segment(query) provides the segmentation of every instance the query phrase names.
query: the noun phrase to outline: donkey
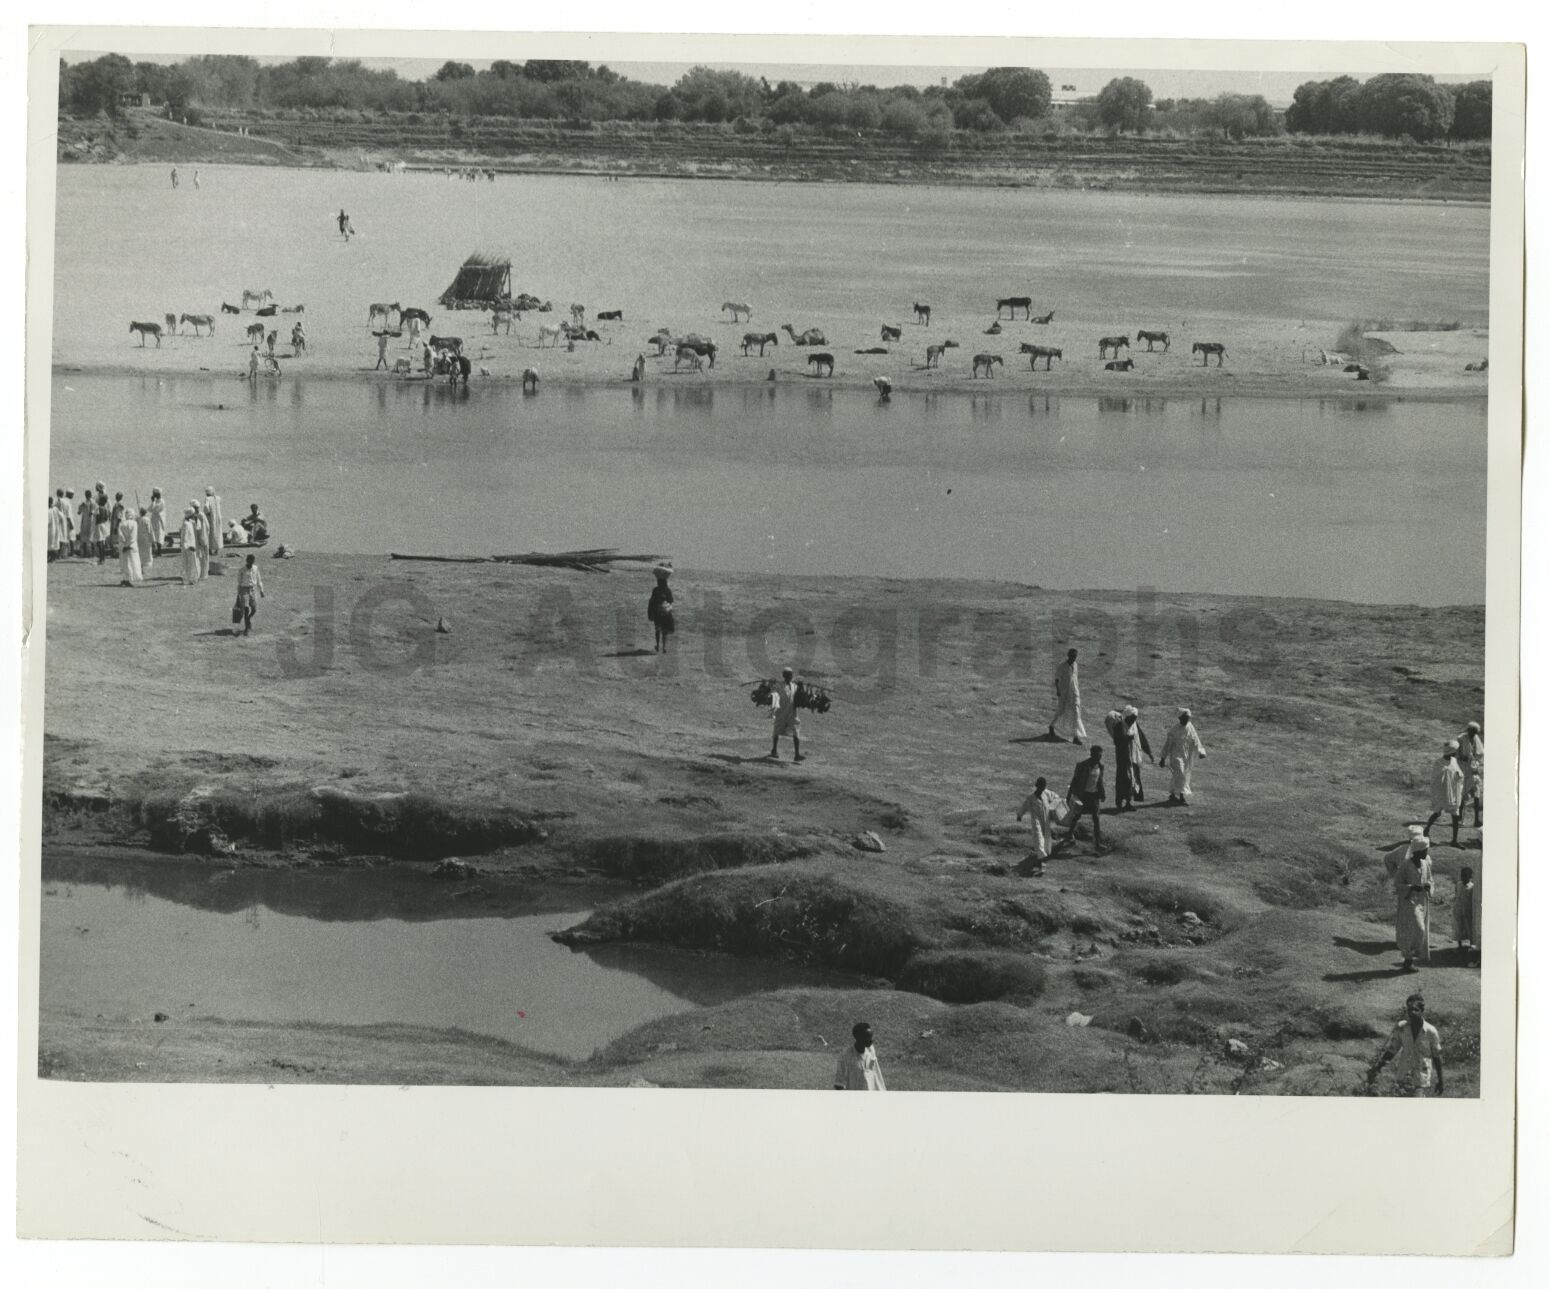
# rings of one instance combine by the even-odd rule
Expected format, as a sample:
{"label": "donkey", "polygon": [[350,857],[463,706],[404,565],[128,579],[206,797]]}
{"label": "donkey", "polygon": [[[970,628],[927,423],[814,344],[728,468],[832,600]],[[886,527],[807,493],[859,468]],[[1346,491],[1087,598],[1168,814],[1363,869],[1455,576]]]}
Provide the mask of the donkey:
{"label": "donkey", "polygon": [[236,315],[241,313],[240,307],[223,302],[220,310],[222,314],[227,314]]}
{"label": "donkey", "polygon": [[402,322],[402,313],[400,305],[396,303],[373,303],[369,305],[368,316],[368,326],[374,328],[379,316],[385,329],[388,325],[389,315],[395,313],[399,314],[401,328]]}
{"label": "donkey", "polygon": [[214,332],[214,318],[210,315],[182,313],[179,318],[179,324],[187,323],[193,326],[196,336],[200,334],[201,326],[207,328],[212,336]]}
{"label": "donkey", "polygon": [[917,324],[929,326],[932,309],[929,304],[914,303],[912,307],[915,316],[915,320]]}
{"label": "donkey", "polygon": [[273,290],[267,289],[260,290],[243,289],[242,298],[242,308],[257,307],[274,301]]}
{"label": "donkey", "polygon": [[456,355],[461,355],[464,341],[458,337],[441,337],[433,335],[428,338],[429,347],[433,350],[448,351]]}
{"label": "donkey", "polygon": [[1195,342],[1192,346],[1192,357],[1196,352],[1202,356],[1202,366],[1209,365],[1209,356],[1214,354],[1218,359],[1218,366],[1221,366],[1225,355],[1225,345],[1220,342]]}
{"label": "donkey", "polygon": [[266,329],[263,323],[256,322],[249,325],[246,329],[246,333],[249,341],[255,345],[260,344],[264,341],[265,333]]}
{"label": "donkey", "polygon": [[[538,347],[557,347],[564,333],[564,327],[559,324],[540,324],[538,331]],[[546,346],[544,341],[552,341],[552,346]]]}
{"label": "donkey", "polygon": [[271,303],[254,311],[256,317],[273,317],[277,315],[278,310],[276,305]]}
{"label": "donkey", "polygon": [[606,310],[597,312],[595,316],[595,321],[613,321],[624,322],[624,315],[622,310]]}
{"label": "donkey", "polygon": [[149,335],[155,338],[157,347],[160,347],[163,332],[161,324],[134,321],[129,324],[129,330],[131,334],[138,333],[140,338],[141,347],[145,347],[145,337]]}
{"label": "donkey", "polygon": [[1105,370],[1117,372],[1128,372],[1134,369],[1134,361],[1130,357],[1122,360],[1113,360],[1105,363]]}
{"label": "donkey", "polygon": [[699,372],[703,370],[703,359],[697,350],[689,345],[680,345],[677,349],[675,354],[674,371],[677,371],[682,364],[687,363],[693,372]]}
{"label": "donkey", "polygon": [[1152,352],[1156,343],[1161,343],[1165,353],[1170,347],[1170,340],[1169,333],[1161,331],[1138,330],[1136,337],[1136,343],[1146,341],[1148,348],[1148,352]]}
{"label": "donkey", "polygon": [[942,344],[927,345],[925,363],[926,368],[938,367],[947,346]]}
{"label": "donkey", "polygon": [[526,367],[522,374],[522,388],[524,393],[536,393],[539,381],[539,373],[534,367]]}
{"label": "donkey", "polygon": [[1009,320],[1015,319],[1016,310],[1021,307],[1025,313],[1025,318],[1031,319],[1031,297],[1011,297],[998,300],[996,312],[998,319],[1002,309],[1007,309]]}
{"label": "donkey", "polygon": [[902,339],[902,326],[883,324],[881,327],[881,339],[886,342],[893,341],[898,341]]}
{"label": "donkey", "polygon": [[1054,309],[1048,313],[1039,317],[1030,317],[1029,321],[1037,325],[1050,325],[1054,316]]}
{"label": "donkey", "polygon": [[178,316],[169,312],[164,315],[164,327],[166,332],[172,334],[177,334],[179,325]]}
{"label": "donkey", "polygon": [[748,356],[750,348],[754,345],[759,345],[759,356],[763,357],[767,345],[778,345],[778,334],[773,333],[745,333],[742,342],[742,349],[744,356]]}
{"label": "donkey", "polygon": [[1030,370],[1036,370],[1036,365],[1040,358],[1044,358],[1046,365],[1046,371],[1050,371],[1052,359],[1060,358],[1063,362],[1063,354],[1061,348],[1023,344],[1020,348],[1020,352],[1028,354],[1030,359]]}
{"label": "donkey", "polygon": [[1111,349],[1113,358],[1118,358],[1120,348],[1128,348],[1130,343],[1127,336],[1111,336],[1100,339],[1099,343],[1100,351],[1100,359],[1104,359],[1110,356]]}
{"label": "donkey", "polygon": [[832,377],[834,368],[834,356],[826,352],[809,354],[807,361],[814,374],[819,375],[826,375]]}
{"label": "donkey", "polygon": [[751,321],[752,309],[750,305],[743,303],[726,302],[721,307],[722,312],[731,312],[732,316],[731,321],[734,323]]}
{"label": "donkey", "polygon": [[1002,356],[988,353],[981,353],[974,356],[972,362],[972,377],[977,379],[982,369],[987,379],[993,377],[993,366],[998,365],[1005,365]]}

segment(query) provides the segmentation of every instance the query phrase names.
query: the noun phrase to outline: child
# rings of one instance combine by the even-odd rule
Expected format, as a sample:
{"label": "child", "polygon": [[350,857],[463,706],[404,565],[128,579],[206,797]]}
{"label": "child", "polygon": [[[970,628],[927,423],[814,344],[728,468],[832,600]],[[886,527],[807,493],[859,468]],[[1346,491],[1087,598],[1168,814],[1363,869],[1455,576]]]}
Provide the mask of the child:
{"label": "child", "polygon": [[1454,936],[1461,954],[1478,949],[1478,937],[1475,924],[1475,906],[1476,894],[1473,869],[1469,867],[1461,867],[1455,891],[1453,910]]}

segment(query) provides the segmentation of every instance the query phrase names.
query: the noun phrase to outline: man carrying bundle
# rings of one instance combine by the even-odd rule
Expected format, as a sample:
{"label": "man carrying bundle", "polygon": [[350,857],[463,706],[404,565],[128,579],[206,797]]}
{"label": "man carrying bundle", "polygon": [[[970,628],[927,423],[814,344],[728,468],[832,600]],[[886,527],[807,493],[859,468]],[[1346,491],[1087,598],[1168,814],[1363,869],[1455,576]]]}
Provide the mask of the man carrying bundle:
{"label": "man carrying bundle", "polygon": [[1115,746],[1116,810],[1135,810],[1135,801],[1144,799],[1139,767],[1142,754],[1155,763],[1148,741],[1138,722],[1138,710],[1133,706],[1127,706],[1122,711],[1110,711],[1105,718],[1105,726]]}
{"label": "man carrying bundle", "polygon": [[782,682],[772,690],[773,721],[774,719],[772,746],[768,755],[769,759],[778,759],[778,744],[781,735],[789,735],[792,741],[794,762],[800,762],[805,759],[800,751],[799,724],[796,705],[797,688],[792,667],[785,667],[782,671]]}

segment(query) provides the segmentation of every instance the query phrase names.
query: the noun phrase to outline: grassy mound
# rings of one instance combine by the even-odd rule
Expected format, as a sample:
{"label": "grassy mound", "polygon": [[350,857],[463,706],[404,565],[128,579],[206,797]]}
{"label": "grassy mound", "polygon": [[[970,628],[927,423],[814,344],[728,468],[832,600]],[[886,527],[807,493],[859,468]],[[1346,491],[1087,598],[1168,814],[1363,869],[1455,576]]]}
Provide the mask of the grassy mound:
{"label": "grassy mound", "polygon": [[689,837],[623,835],[589,839],[577,848],[578,857],[590,866],[615,876],[645,884],[653,884],[708,871],[783,863],[812,856],[830,848],[823,839],[769,834],[724,833]]}
{"label": "grassy mound", "polygon": [[922,993],[947,1002],[972,1003],[1000,1000],[1032,1000],[1044,991],[1046,976],[1043,964],[1034,958],[1003,950],[953,950],[918,952],[907,962],[898,982],[900,989]]}

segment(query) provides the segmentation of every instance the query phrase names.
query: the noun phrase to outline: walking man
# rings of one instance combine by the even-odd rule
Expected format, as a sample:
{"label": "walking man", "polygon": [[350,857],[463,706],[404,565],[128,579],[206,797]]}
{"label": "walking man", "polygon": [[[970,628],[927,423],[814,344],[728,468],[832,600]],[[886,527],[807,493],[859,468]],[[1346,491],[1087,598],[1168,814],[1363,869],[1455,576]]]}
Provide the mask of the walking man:
{"label": "walking man", "polygon": [[213,487],[207,484],[203,506],[210,533],[210,545],[212,557],[220,557],[223,549],[223,520],[220,496],[215,491]]}
{"label": "walking man", "polygon": [[1072,647],[1057,669],[1054,684],[1057,700],[1057,710],[1048,727],[1051,736],[1079,745],[1085,742],[1087,737],[1081,714],[1081,702],[1077,660],[1079,651]]}
{"label": "walking man", "polygon": [[1076,765],[1066,799],[1076,801],[1076,808],[1071,820],[1067,841],[1074,844],[1079,823],[1084,815],[1091,814],[1094,833],[1093,849],[1095,854],[1104,853],[1101,833],[1100,806],[1106,798],[1102,746],[1091,746],[1088,758]]}
{"label": "walking man", "polygon": [[781,736],[789,735],[793,743],[793,762],[800,762],[805,759],[800,751],[799,722],[796,706],[797,687],[792,667],[782,669],[782,683],[774,689],[772,697],[774,702],[772,747],[768,755],[770,759],[778,759],[778,744]]}
{"label": "walking man", "polygon": [[1408,996],[1405,1003],[1405,1018],[1398,1023],[1368,1072],[1368,1084],[1374,1083],[1380,1070],[1395,1056],[1399,1056],[1399,1074],[1405,1095],[1409,1097],[1428,1097],[1435,1080],[1436,1096],[1444,1095],[1443,1070],[1440,1035],[1437,1029],[1425,1019],[1425,1002],[1420,992]]}
{"label": "walking man", "polygon": [[1474,808],[1474,828],[1482,828],[1483,745],[1480,723],[1470,722],[1457,741],[1460,747],[1458,760],[1464,775],[1463,798],[1466,803],[1472,801]]}
{"label": "walking man", "polygon": [[208,579],[210,553],[208,524],[203,511],[197,500],[190,501],[190,509],[194,511],[193,519],[195,539],[197,582]]}
{"label": "walking man", "polygon": [[1105,725],[1115,746],[1116,810],[1135,810],[1134,802],[1145,798],[1140,776],[1140,760],[1142,755],[1155,763],[1149,743],[1138,722],[1138,710],[1133,706],[1126,706],[1122,712],[1112,711],[1105,717]]}
{"label": "walking man", "polygon": [[1450,815],[1452,828],[1452,846],[1459,847],[1458,835],[1461,822],[1465,775],[1458,762],[1459,743],[1450,740],[1445,746],[1442,757],[1433,766],[1431,785],[1431,801],[1432,811],[1423,830],[1428,838],[1431,828],[1445,811]]}
{"label": "walking man", "polygon": [[1403,958],[1402,969],[1407,972],[1416,971],[1416,960],[1430,961],[1429,911],[1433,887],[1429,840],[1422,831],[1413,828],[1410,840],[1402,852],[1398,847],[1386,857],[1385,862],[1391,876],[1395,901],[1396,945]]}
{"label": "walking man", "polygon": [[138,544],[138,525],[135,510],[129,507],[123,511],[116,530],[116,538],[121,567],[122,585],[132,587],[143,581]]}
{"label": "walking man", "polygon": [[1047,786],[1047,780],[1040,776],[1035,783],[1033,792],[1027,796],[1019,807],[1016,818],[1019,823],[1026,814],[1030,820],[1033,836],[1033,856],[1038,862],[1035,875],[1042,875],[1044,862],[1050,856],[1053,846],[1053,831],[1060,800]]}
{"label": "walking man", "polygon": [[256,565],[256,556],[249,554],[239,575],[236,604],[242,619],[244,636],[251,634],[251,623],[258,610],[255,596],[263,598],[265,594],[261,574]]}
{"label": "walking man", "polygon": [[1169,805],[1187,806],[1192,792],[1190,784],[1193,764],[1197,756],[1202,759],[1207,755],[1192,721],[1192,714],[1188,708],[1180,708],[1176,725],[1170,729],[1162,750],[1163,763],[1170,771]]}
{"label": "walking man", "polygon": [[834,1079],[834,1090],[874,1091],[879,1092],[887,1090],[873,1043],[874,1037],[871,1026],[865,1022],[859,1022],[853,1026],[853,1044],[841,1051]]}
{"label": "walking man", "polygon": [[180,530],[181,564],[182,581],[184,586],[193,586],[198,579],[199,574],[196,549],[197,541],[195,522],[195,507],[189,506],[185,510]]}

